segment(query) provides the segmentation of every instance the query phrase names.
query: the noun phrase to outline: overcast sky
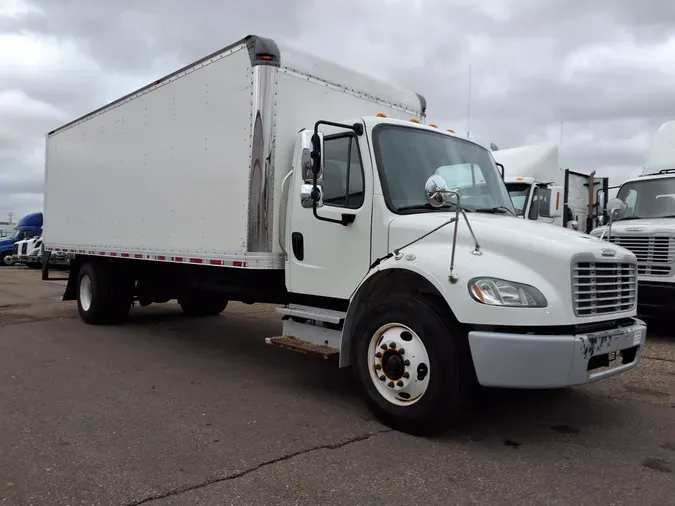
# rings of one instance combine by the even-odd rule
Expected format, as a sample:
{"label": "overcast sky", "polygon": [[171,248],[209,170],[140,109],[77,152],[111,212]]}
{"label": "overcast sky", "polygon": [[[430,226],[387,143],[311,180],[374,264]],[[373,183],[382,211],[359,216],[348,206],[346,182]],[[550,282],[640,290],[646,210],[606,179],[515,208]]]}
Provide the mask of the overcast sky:
{"label": "overcast sky", "polygon": [[487,146],[493,141],[501,148],[544,142],[560,143],[561,120],[564,124],[561,158],[565,167],[613,176],[615,184],[640,171],[652,135],[659,125],[675,116],[675,2],[662,0],[374,0],[367,2],[352,0],[259,0],[255,2],[227,0],[0,0],[0,222],[12,211],[16,217],[41,209],[44,160],[44,136],[47,131],[251,33],[276,39],[411,89],[427,97],[429,119],[467,135],[468,67],[472,66],[471,137]]}

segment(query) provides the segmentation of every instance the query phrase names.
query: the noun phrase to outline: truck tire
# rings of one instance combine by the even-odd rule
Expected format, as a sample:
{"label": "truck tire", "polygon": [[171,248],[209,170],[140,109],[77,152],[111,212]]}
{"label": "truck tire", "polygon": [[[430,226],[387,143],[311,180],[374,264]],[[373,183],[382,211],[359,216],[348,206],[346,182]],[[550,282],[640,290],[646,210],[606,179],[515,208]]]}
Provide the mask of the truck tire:
{"label": "truck tire", "polygon": [[419,295],[391,296],[370,306],[356,324],[354,336],[354,364],[355,373],[369,408],[380,421],[396,430],[416,435],[432,435],[450,426],[464,414],[473,372],[467,334],[442,307],[430,298]]}
{"label": "truck tire", "polygon": [[189,294],[179,299],[178,302],[184,314],[191,317],[202,317],[215,316],[223,312],[226,308],[228,304],[228,300],[224,298],[220,297],[216,294]]}
{"label": "truck tire", "polygon": [[78,310],[82,320],[91,325],[97,325],[113,323],[121,323],[128,315],[133,299],[133,284],[124,276],[114,271],[104,264],[85,263],[79,270],[77,281],[77,298]]}
{"label": "truck tire", "polygon": [[5,265],[10,266],[14,265],[14,261],[8,261],[7,259],[11,257],[11,252],[2,252],[4,253],[0,253],[0,267]]}

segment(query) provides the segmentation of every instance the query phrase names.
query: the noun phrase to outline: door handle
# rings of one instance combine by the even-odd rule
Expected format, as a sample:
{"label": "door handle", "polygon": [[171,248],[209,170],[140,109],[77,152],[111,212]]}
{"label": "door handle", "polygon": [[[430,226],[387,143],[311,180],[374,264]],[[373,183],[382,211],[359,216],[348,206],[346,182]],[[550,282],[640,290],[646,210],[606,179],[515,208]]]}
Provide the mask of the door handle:
{"label": "door handle", "polygon": [[304,260],[304,239],[302,233],[298,232],[293,232],[291,238],[292,247],[293,253],[297,260],[302,261]]}

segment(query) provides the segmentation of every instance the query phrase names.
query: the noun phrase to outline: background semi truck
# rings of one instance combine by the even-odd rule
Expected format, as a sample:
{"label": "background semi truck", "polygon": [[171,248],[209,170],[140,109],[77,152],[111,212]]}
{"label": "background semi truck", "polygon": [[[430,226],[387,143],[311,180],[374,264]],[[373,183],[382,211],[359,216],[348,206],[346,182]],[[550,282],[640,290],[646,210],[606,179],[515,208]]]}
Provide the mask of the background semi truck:
{"label": "background semi truck", "polygon": [[493,153],[496,162],[504,167],[504,180],[518,215],[530,220],[545,222],[588,232],[598,225],[604,218],[606,201],[600,201],[599,197],[605,197],[608,183],[608,178],[595,178],[595,173],[585,174],[560,167],[558,146],[551,144],[523,146],[500,150],[496,149]]}
{"label": "background semi truck", "polygon": [[277,303],[282,322],[282,335],[268,337],[267,343],[326,357],[336,356],[340,367],[351,366],[370,408],[384,423],[407,432],[428,433],[455,420],[463,413],[472,385],[523,388],[559,388],[601,379],[636,367],[642,355],[647,326],[635,317],[636,258],[630,251],[570,230],[518,220],[490,150],[424,123],[427,108],[424,97],[260,37],[250,36],[49,133],[46,152],[45,249],[74,254],[64,300],[76,299],[81,318],[90,325],[124,321],[134,301],[142,305],[176,300],[187,316],[206,316],[220,314],[230,301]]}
{"label": "background semi truck", "polygon": [[655,133],[640,177],[627,179],[619,188],[617,198],[625,204],[626,212],[622,219],[614,223],[611,227],[600,227],[592,231],[592,235],[603,238],[633,251],[638,259],[639,293],[639,312],[656,316],[667,316],[672,309],[675,302],[675,120],[663,124]]}
{"label": "background semi truck", "polygon": [[33,213],[25,216],[18,221],[11,235],[5,238],[0,238],[0,266],[11,262],[15,242],[31,238],[42,235],[43,217],[43,213]]}

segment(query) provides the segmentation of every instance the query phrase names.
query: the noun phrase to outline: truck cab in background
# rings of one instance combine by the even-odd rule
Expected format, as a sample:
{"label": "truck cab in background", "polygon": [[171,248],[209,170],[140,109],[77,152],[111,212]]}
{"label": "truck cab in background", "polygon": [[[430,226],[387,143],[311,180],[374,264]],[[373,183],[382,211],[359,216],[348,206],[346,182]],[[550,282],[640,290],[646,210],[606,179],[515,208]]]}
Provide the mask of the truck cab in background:
{"label": "truck cab in background", "polygon": [[11,235],[7,238],[0,239],[0,265],[4,264],[8,265],[12,263],[13,254],[15,256],[14,247],[16,242],[42,235],[43,217],[43,213],[33,213],[25,216],[19,220]]}
{"label": "truck cab in background", "polygon": [[624,182],[618,190],[617,199],[622,202],[625,209],[621,217],[607,226],[596,228],[590,234],[631,250],[636,255],[638,262],[638,280],[639,288],[638,309],[640,313],[656,316],[661,316],[670,311],[675,300],[675,120],[662,125],[655,134],[641,175]]}
{"label": "truck cab in background", "polygon": [[503,167],[505,184],[517,213],[522,218],[565,227],[584,232],[590,230],[596,226],[604,213],[604,204],[597,201],[598,190],[606,189],[608,182],[607,178],[597,179],[594,172],[589,175],[560,168],[558,148],[556,145],[542,144],[524,146],[500,150],[493,145],[493,156],[496,162]]}

